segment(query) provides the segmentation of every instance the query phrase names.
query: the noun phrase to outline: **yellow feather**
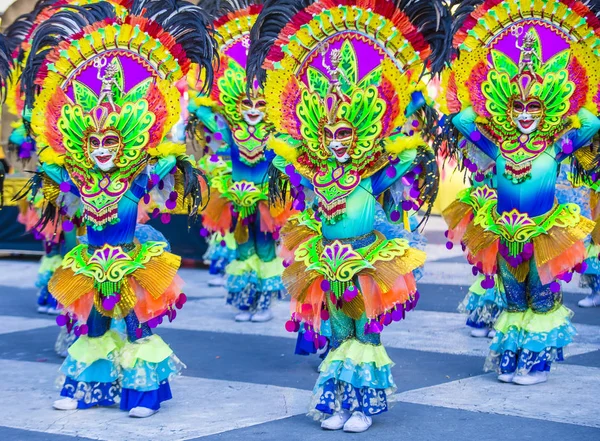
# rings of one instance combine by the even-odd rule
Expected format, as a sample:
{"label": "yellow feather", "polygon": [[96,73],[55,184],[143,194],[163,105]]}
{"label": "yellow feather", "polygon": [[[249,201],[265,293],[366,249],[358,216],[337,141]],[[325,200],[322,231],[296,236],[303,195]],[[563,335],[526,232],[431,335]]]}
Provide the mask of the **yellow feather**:
{"label": "yellow feather", "polygon": [[47,147],[39,152],[38,158],[41,163],[50,164],[56,164],[62,166],[64,165],[64,155],[59,154],[51,148]]}
{"label": "yellow feather", "polygon": [[169,141],[165,141],[157,146],[156,148],[152,148],[148,150],[150,156],[163,158],[169,156],[177,156],[185,155],[186,151],[186,144],[180,144]]}
{"label": "yellow feather", "polygon": [[271,135],[267,141],[267,147],[275,152],[279,156],[283,157],[287,162],[292,163],[296,163],[298,157],[298,153],[297,149],[289,145],[289,144],[282,140]]}
{"label": "yellow feather", "polygon": [[420,134],[416,134],[412,136],[399,136],[392,140],[388,140],[388,141],[385,145],[385,149],[388,153],[397,155],[407,150],[413,150],[421,146],[429,146],[423,139]]}

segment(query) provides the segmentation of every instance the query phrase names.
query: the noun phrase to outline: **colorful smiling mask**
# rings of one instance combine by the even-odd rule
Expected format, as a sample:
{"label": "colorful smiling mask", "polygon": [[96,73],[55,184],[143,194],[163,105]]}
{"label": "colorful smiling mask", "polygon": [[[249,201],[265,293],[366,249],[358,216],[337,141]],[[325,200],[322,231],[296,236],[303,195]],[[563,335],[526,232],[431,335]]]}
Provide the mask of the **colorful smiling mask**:
{"label": "colorful smiling mask", "polygon": [[482,15],[478,20],[469,18],[455,36],[454,45],[462,55],[453,61],[443,80],[448,114],[459,112],[471,105],[477,116],[477,127],[482,133],[500,146],[500,153],[507,160],[505,175],[517,183],[525,181],[530,175],[532,161],[568,131],[578,126],[577,113],[582,107],[598,114],[600,74],[597,68],[598,55],[592,48],[600,46],[600,37],[596,32],[598,20],[592,12],[580,2],[552,0],[545,1],[533,0],[516,2],[496,1],[485,1],[478,9]]}

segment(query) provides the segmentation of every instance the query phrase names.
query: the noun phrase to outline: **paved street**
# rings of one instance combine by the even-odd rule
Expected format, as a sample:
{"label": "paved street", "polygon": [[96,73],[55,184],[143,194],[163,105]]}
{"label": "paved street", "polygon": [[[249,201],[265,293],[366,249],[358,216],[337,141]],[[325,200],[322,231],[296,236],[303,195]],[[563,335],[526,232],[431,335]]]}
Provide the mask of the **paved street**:
{"label": "paved street", "polygon": [[283,326],[289,314],[286,301],[275,304],[275,320],[264,324],[233,322],[233,311],[224,305],[224,290],[207,287],[208,272],[198,269],[182,269],[189,301],[174,323],[161,326],[158,332],[188,367],[172,384],[174,399],[165,403],[158,414],[146,420],[133,420],[117,409],[107,408],[65,412],[52,411],[51,402],[59,396],[55,381],[61,360],[52,349],[58,332],[53,317],[35,313],[37,263],[30,260],[0,259],[0,372],[4,381],[0,382],[0,440],[61,440],[90,439],[123,441],[160,440],[221,440],[300,441],[354,439],[419,441],[456,440],[600,440],[600,309],[584,310],[575,305],[583,295],[575,280],[566,288],[565,303],[576,312],[574,321],[579,334],[569,349],[567,362],[557,365],[547,384],[529,387],[498,383],[494,375],[482,372],[489,339],[472,339],[457,308],[471,282],[471,272],[459,250],[445,250],[441,218],[433,218],[427,228],[429,261],[420,284],[421,300],[417,309],[404,321],[387,328],[382,335],[390,356],[396,363],[393,372],[399,389],[390,412],[375,418],[372,429],[360,435],[321,431],[318,424],[305,416],[311,389],[317,376],[318,357],[294,356],[295,334],[287,333]]}

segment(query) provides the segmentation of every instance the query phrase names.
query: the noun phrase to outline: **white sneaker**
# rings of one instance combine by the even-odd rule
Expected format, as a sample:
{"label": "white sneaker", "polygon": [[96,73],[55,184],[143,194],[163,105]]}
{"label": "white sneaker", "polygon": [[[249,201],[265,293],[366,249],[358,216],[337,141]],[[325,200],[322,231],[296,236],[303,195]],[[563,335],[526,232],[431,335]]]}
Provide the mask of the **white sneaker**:
{"label": "white sneaker", "polygon": [[207,283],[209,287],[220,287],[225,286],[226,282],[225,278],[222,276],[218,276],[209,280]]}
{"label": "white sneaker", "polygon": [[363,413],[358,411],[353,413],[349,420],[344,424],[343,429],[345,432],[358,433],[364,432],[369,429],[372,424],[372,418],[363,414]]}
{"label": "white sneaker", "polygon": [[537,372],[530,373],[526,375],[516,375],[513,379],[513,383],[521,385],[533,385],[545,382],[548,380],[548,372],[546,371],[540,372],[542,371],[535,371]]}
{"label": "white sneaker", "polygon": [[62,309],[58,309],[51,307],[47,309],[47,314],[52,315],[58,315],[62,313]]}
{"label": "white sneaker", "polygon": [[328,430],[339,430],[343,428],[346,422],[350,419],[351,415],[349,411],[344,409],[336,413],[332,416],[324,420],[321,424],[321,428]]}
{"label": "white sneaker", "polygon": [[511,383],[512,382],[514,377],[515,377],[515,373],[513,372],[511,373],[504,373],[497,376],[499,377],[497,377],[500,382],[509,383]]}
{"label": "white sneaker", "polygon": [[578,302],[578,306],[583,308],[600,307],[600,293],[595,293],[597,294],[591,294],[586,297]]}
{"label": "white sneaker", "polygon": [[37,311],[38,313],[47,314],[49,309],[47,306],[38,306]]}
{"label": "white sneaker", "polygon": [[57,410],[67,411],[68,410],[76,410],[78,405],[78,401],[75,399],[67,397],[68,398],[64,398],[54,401],[53,404],[53,408]]}
{"label": "white sneaker", "polygon": [[491,329],[488,334],[487,337],[489,338],[493,338],[496,336],[496,332],[495,329]]}
{"label": "white sneaker", "polygon": [[151,416],[158,412],[158,410],[154,410],[149,408],[143,407],[134,407],[129,411],[129,415],[130,417],[139,418],[146,418]]}
{"label": "white sneaker", "polygon": [[271,310],[265,310],[256,313],[252,315],[251,321],[254,322],[258,323],[270,321],[273,317],[273,314]]}
{"label": "white sneaker", "polygon": [[240,322],[247,322],[251,320],[252,316],[252,314],[251,313],[247,311],[245,311],[238,313],[235,317],[235,321]]}
{"label": "white sneaker", "polygon": [[472,337],[478,338],[482,338],[487,337],[491,329],[487,328],[473,328],[470,333]]}

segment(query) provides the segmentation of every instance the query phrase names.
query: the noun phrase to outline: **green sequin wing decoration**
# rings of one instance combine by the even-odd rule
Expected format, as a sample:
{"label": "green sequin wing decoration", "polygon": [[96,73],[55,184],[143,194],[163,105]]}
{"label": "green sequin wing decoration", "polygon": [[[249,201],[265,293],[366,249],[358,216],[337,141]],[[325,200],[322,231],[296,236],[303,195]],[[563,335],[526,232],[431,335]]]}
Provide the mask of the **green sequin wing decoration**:
{"label": "green sequin wing decoration", "polygon": [[68,103],[63,106],[61,112],[61,116],[58,120],[58,129],[63,137],[63,143],[67,152],[67,162],[80,165],[88,163],[90,165],[85,152],[84,141],[86,137],[86,133],[93,125],[92,117],[88,114],[84,113],[84,109],[79,105],[73,105]]}
{"label": "green sequin wing decoration", "polygon": [[569,75],[566,69],[555,72],[550,72],[545,75],[542,84],[537,83],[532,86],[531,95],[539,98],[544,103],[545,109],[545,115],[543,123],[542,131],[546,132],[555,133],[561,129],[563,117],[570,108],[570,98],[575,90],[575,84],[569,80]]}
{"label": "green sequin wing decoration", "polygon": [[490,70],[487,80],[482,83],[482,92],[486,99],[486,108],[492,116],[492,121],[495,127],[504,134],[511,133],[514,129],[509,118],[509,103],[512,96],[518,93],[518,86],[515,84],[511,84],[511,77],[507,72],[495,70]]}
{"label": "green sequin wing decoration", "polygon": [[506,55],[498,50],[492,49],[491,52],[492,63],[493,63],[495,69],[501,71],[506,72],[510,78],[514,78],[519,73],[519,69],[517,64],[511,59]]}
{"label": "green sequin wing decoration", "polygon": [[116,66],[116,73],[114,76],[115,82],[116,80],[117,85],[113,84],[112,86],[113,98],[115,102],[120,102],[123,94],[121,91],[124,91],[124,74],[122,66],[120,60],[116,57],[111,60],[111,65]]}
{"label": "green sequin wing decoration", "polygon": [[373,70],[363,77],[358,85],[359,89],[364,89],[370,86],[376,86],[381,84],[382,70],[380,66],[373,69]]}
{"label": "green sequin wing decoration", "polygon": [[358,80],[358,65],[355,51],[351,43],[347,40],[345,40],[341,48],[341,61],[339,66],[342,72],[344,72],[345,76],[341,76],[340,81],[344,93],[350,95],[355,87]]}
{"label": "green sequin wing decoration", "polygon": [[84,112],[88,112],[92,110],[98,103],[99,98],[93,91],[93,90],[83,83],[82,83],[74,79],[73,84],[73,91],[76,105],[77,103],[83,108]]}
{"label": "green sequin wing decoration", "polygon": [[116,104],[121,107],[124,103],[129,102],[134,102],[144,98],[147,94],[153,82],[153,78],[147,78],[147,79],[139,83],[128,91],[127,94],[122,95],[117,101],[116,99]]}
{"label": "green sequin wing decoration", "polygon": [[325,109],[321,102],[318,94],[312,93],[302,86],[301,96],[297,108],[297,115],[301,123],[300,131],[310,155],[321,160],[326,160],[329,156],[328,152],[323,151],[320,146],[320,133],[319,129],[321,122],[325,117]]}
{"label": "green sequin wing decoration", "polygon": [[374,144],[382,130],[382,118],[386,109],[384,100],[379,97],[378,90],[373,85],[365,89],[356,89],[352,95],[350,103],[345,102],[340,105],[339,112],[341,118],[347,120],[355,128],[357,141],[356,146],[352,154],[352,158],[360,158],[372,151]]}
{"label": "green sequin wing decoration", "polygon": [[551,72],[556,72],[563,69],[567,69],[570,59],[570,51],[567,49],[556,54],[542,66],[541,65],[540,75],[542,78],[546,75]]}
{"label": "green sequin wing decoration", "polygon": [[122,153],[115,162],[118,167],[124,167],[128,164],[137,162],[141,158],[143,149],[147,144],[149,140],[149,131],[155,121],[156,117],[148,108],[148,102],[145,100],[125,103],[122,107],[120,113],[112,112],[107,118],[106,127],[114,127],[121,135],[121,140],[123,144]]}
{"label": "green sequin wing decoration", "polygon": [[329,81],[327,77],[322,72],[315,68],[311,66],[307,70],[307,74],[309,89],[324,98],[326,96],[329,85]]}
{"label": "green sequin wing decoration", "polygon": [[232,123],[236,123],[242,121],[242,117],[239,110],[239,102],[241,97],[244,96],[246,89],[246,74],[244,68],[232,59],[228,58],[228,66],[225,70],[223,76],[219,79],[217,84],[219,91],[219,98],[224,107],[224,114]]}

